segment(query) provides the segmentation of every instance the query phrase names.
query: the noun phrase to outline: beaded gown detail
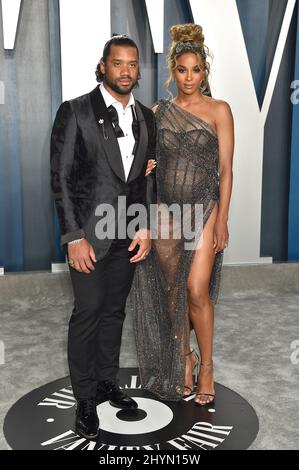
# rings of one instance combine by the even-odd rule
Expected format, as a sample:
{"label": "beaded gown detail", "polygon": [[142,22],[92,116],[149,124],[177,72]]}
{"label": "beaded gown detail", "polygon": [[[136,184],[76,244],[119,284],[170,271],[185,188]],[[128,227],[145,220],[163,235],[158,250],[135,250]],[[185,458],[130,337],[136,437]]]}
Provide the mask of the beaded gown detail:
{"label": "beaded gown detail", "polygon": [[[180,400],[184,385],[185,355],[189,350],[190,325],[187,298],[187,283],[198,239],[215,205],[219,203],[218,140],[215,130],[210,124],[168,100],[160,100],[156,111],[157,131],[157,167],[156,171],[158,208],[157,229],[158,236],[153,241],[153,247],[146,260],[137,264],[130,298],[132,302],[134,318],[134,332],[142,387],[152,392],[163,400]],[[166,218],[161,218],[165,205],[175,204],[184,212],[184,223],[188,222],[193,231],[193,236],[186,236],[182,227],[178,227],[175,217],[170,216],[167,222],[170,236],[166,240],[161,235]],[[209,285],[209,292],[214,305],[217,301],[223,257],[223,251],[216,254]],[[196,229],[196,207],[202,207],[202,224],[200,229]]]}

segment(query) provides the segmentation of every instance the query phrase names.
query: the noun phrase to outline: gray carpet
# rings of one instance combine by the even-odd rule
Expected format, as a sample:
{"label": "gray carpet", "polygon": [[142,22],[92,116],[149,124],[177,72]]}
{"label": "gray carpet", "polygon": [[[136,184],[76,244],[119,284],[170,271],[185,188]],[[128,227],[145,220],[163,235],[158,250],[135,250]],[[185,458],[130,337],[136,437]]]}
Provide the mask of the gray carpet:
{"label": "gray carpet", "polygon": [[[298,415],[299,411],[299,364],[291,364],[291,343],[299,338],[298,320],[299,316],[299,263],[255,266],[223,267],[221,294],[216,309],[216,323],[214,356],[216,381],[239,393],[254,407],[260,422],[259,434],[250,449],[299,449]],[[66,352],[67,326],[72,304],[72,294],[68,274],[29,273],[0,277],[1,321],[0,339],[5,345],[5,363],[0,366],[1,385],[0,396],[0,449],[8,449],[2,430],[4,418],[8,410],[20,397],[43,384],[68,375]],[[121,356],[121,367],[137,366],[131,324],[130,301],[128,301]]]}

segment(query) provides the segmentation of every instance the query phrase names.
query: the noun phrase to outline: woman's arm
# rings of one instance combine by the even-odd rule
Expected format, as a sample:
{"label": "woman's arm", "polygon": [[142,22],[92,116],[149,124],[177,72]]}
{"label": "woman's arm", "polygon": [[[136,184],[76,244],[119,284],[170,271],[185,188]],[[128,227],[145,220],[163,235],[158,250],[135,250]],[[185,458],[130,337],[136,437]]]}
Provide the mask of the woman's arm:
{"label": "woman's arm", "polygon": [[216,126],[218,138],[219,150],[219,183],[220,199],[218,213],[214,231],[214,244],[215,252],[222,251],[227,244],[229,236],[228,232],[227,225],[231,195],[232,190],[233,174],[232,166],[233,162],[234,144],[234,127],[233,116],[229,104],[224,101],[219,101],[216,117]]}

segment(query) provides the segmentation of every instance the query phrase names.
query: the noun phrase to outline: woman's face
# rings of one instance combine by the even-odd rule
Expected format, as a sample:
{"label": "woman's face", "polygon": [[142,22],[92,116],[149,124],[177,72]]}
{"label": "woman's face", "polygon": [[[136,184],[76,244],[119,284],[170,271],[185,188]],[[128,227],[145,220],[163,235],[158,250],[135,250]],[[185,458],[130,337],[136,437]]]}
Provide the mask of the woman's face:
{"label": "woman's face", "polygon": [[176,66],[173,71],[173,77],[178,88],[179,92],[187,95],[191,95],[199,90],[202,81],[206,75],[204,64],[197,54],[191,52],[187,52],[178,57],[176,61]]}

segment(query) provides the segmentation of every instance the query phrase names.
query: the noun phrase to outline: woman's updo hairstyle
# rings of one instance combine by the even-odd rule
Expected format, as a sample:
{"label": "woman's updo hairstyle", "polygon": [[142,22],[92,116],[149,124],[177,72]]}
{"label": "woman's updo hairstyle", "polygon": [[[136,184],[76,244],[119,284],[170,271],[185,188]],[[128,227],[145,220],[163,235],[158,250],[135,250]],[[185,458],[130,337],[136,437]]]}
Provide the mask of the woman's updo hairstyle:
{"label": "woman's updo hairstyle", "polygon": [[210,57],[212,60],[212,56],[208,48],[204,43],[204,37],[201,26],[193,23],[186,24],[174,25],[170,28],[170,33],[172,40],[168,53],[167,60],[167,64],[169,71],[169,76],[165,83],[168,93],[172,95],[169,88],[173,75],[173,71],[176,66],[176,59],[185,53],[190,52],[197,54],[202,61],[204,65],[206,73],[205,77],[202,82],[200,89],[203,94],[210,94],[210,88],[208,80],[210,72],[210,65],[206,58]]}

